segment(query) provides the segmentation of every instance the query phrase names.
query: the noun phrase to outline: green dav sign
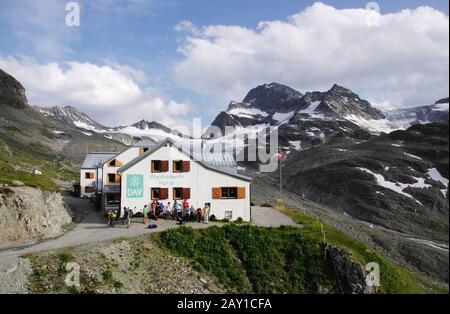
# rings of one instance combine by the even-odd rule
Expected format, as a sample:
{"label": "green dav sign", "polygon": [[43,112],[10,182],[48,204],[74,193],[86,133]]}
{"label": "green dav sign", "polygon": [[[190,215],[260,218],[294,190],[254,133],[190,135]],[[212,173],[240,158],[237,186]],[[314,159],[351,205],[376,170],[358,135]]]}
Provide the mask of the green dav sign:
{"label": "green dav sign", "polygon": [[127,174],[126,197],[129,198],[142,198],[143,196],[143,175],[141,174],[129,174],[128,176]]}

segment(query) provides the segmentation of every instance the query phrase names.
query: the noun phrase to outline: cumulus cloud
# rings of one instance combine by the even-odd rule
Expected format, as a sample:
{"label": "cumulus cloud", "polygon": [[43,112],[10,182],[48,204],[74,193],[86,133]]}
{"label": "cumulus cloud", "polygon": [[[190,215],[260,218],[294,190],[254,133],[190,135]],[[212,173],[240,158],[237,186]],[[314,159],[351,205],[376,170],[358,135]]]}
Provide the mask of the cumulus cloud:
{"label": "cumulus cloud", "polygon": [[183,57],[175,66],[175,75],[178,83],[199,93],[222,95],[235,99],[241,99],[249,89],[259,84],[275,81],[289,85],[301,91],[329,89],[334,82],[344,85],[365,97],[385,106],[405,106],[425,104],[449,95],[449,19],[447,15],[432,8],[426,7],[379,15],[377,23],[373,22],[370,11],[363,9],[337,9],[321,3],[316,3],[286,20],[263,21],[254,29],[237,26],[211,25],[198,28],[187,21],[181,23],[174,29],[186,32],[178,50]]}
{"label": "cumulus cloud", "polygon": [[167,101],[161,96],[140,87],[136,80],[136,76],[142,78],[143,73],[129,66],[108,62],[112,65],[100,65],[73,61],[69,62],[56,63],[56,62],[41,64],[30,58],[17,59],[12,56],[0,59],[0,68],[12,75],[25,86],[30,104],[39,106],[72,105],[92,116],[96,120],[108,126],[123,125],[133,123],[141,119],[156,120],[169,126],[183,124],[182,118],[189,110],[189,105],[171,100]]}

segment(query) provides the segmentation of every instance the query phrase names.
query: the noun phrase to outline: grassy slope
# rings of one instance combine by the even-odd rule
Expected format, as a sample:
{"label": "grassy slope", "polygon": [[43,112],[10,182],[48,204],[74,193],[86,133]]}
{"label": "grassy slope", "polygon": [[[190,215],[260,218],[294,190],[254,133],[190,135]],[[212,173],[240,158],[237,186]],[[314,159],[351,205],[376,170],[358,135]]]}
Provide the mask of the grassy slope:
{"label": "grassy slope", "polygon": [[[43,147],[29,147],[27,150],[23,149],[13,148],[0,140],[0,183],[4,183],[11,184],[14,179],[22,182],[26,185],[52,191],[57,190],[57,186],[52,182],[51,178],[69,181],[76,180],[78,176],[75,166],[49,155],[39,152]],[[36,175],[32,173],[32,169],[39,169],[44,175]]]}
{"label": "grassy slope", "polygon": [[168,230],[160,234],[159,242],[173,253],[190,259],[194,264],[196,268],[214,274],[230,292],[273,293],[316,293],[319,286],[331,292],[340,292],[337,280],[329,259],[324,260],[324,245],[316,240],[301,234],[298,228],[265,228],[248,225],[228,224],[220,228],[214,227],[198,231],[188,227]]}
{"label": "grassy slope", "polygon": [[305,226],[298,231],[303,235],[318,241],[323,241],[322,226],[326,237],[326,242],[344,249],[348,251],[356,261],[362,265],[365,265],[370,262],[375,262],[379,264],[380,270],[381,291],[385,293],[448,293],[448,287],[430,281],[417,274],[413,273],[406,268],[396,265],[365,244],[343,233],[320,221],[302,213],[296,209],[290,208],[279,208],[280,211],[289,216],[296,222]]}

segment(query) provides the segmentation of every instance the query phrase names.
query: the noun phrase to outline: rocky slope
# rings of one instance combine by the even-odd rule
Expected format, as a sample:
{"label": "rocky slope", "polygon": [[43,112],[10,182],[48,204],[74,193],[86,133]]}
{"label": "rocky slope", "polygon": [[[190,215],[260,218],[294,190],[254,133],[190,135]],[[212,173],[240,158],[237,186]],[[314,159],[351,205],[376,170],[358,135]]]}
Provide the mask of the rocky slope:
{"label": "rocky slope", "polygon": [[72,219],[69,211],[65,206],[60,194],[55,192],[44,192],[38,189],[27,187],[12,187],[0,186],[0,246],[13,245],[17,245],[31,241],[54,237],[61,234],[64,230],[64,226],[70,224]]}
{"label": "rocky slope", "polygon": [[53,159],[63,158],[71,161],[80,162],[88,150],[111,151],[122,149],[125,145],[125,138],[114,138],[104,134],[99,134],[77,126],[68,122],[69,112],[73,116],[78,113],[76,109],[67,106],[64,111],[54,107],[52,111],[42,112],[28,104],[23,86],[7,73],[1,71],[0,90],[0,139],[6,144],[12,147],[25,150],[39,158],[53,156]]}
{"label": "rocky slope", "polygon": [[304,151],[291,153],[283,166],[285,188],[313,201],[329,206],[361,220],[416,236],[447,242],[449,229],[448,220],[448,180],[449,176],[448,161],[448,124],[414,125],[406,131],[396,131],[359,144],[337,137],[325,145]]}

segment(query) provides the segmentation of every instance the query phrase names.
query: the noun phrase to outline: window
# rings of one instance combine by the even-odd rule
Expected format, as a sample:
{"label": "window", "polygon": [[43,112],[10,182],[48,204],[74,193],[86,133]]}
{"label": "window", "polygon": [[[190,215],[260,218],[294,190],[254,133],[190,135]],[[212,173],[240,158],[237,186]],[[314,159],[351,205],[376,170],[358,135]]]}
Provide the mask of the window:
{"label": "window", "polygon": [[232,211],[225,211],[225,217],[224,215],[225,220],[232,220]]}
{"label": "window", "polygon": [[245,199],[245,187],[215,187],[217,188],[212,188],[212,198],[215,199]]}
{"label": "window", "polygon": [[108,174],[108,182],[111,183],[120,183],[120,175],[114,174]]}
{"label": "window", "polygon": [[94,187],[85,187],[85,193],[94,193],[95,189],[94,191]]}
{"label": "window", "polygon": [[85,179],[94,179],[94,172],[86,172],[85,175]]}
{"label": "window", "polygon": [[115,159],[114,159],[112,160],[108,163],[109,168],[110,167],[121,167],[122,165],[122,164],[119,160]]}
{"label": "window", "polygon": [[181,160],[179,161],[173,161],[173,172],[182,172],[182,162]]}
{"label": "window", "polygon": [[151,168],[153,173],[163,172],[167,172],[168,170],[168,161],[166,160],[152,160]]}
{"label": "window", "polygon": [[236,199],[237,197],[237,187],[222,187],[221,190],[221,198]]}
{"label": "window", "polygon": [[190,188],[173,188],[173,199],[176,200],[190,199]]}
{"label": "window", "polygon": [[163,200],[168,199],[168,189],[166,188],[152,188],[151,191],[151,199],[154,200]]}
{"label": "window", "polygon": [[190,163],[189,159],[188,161],[177,160],[179,161],[173,161],[173,172],[189,172],[190,170]]}
{"label": "window", "polygon": [[173,199],[176,200],[181,200],[182,198],[182,188],[173,188]]}
{"label": "window", "polygon": [[142,154],[148,151],[150,149],[147,147],[140,147],[139,150],[139,154]]}

